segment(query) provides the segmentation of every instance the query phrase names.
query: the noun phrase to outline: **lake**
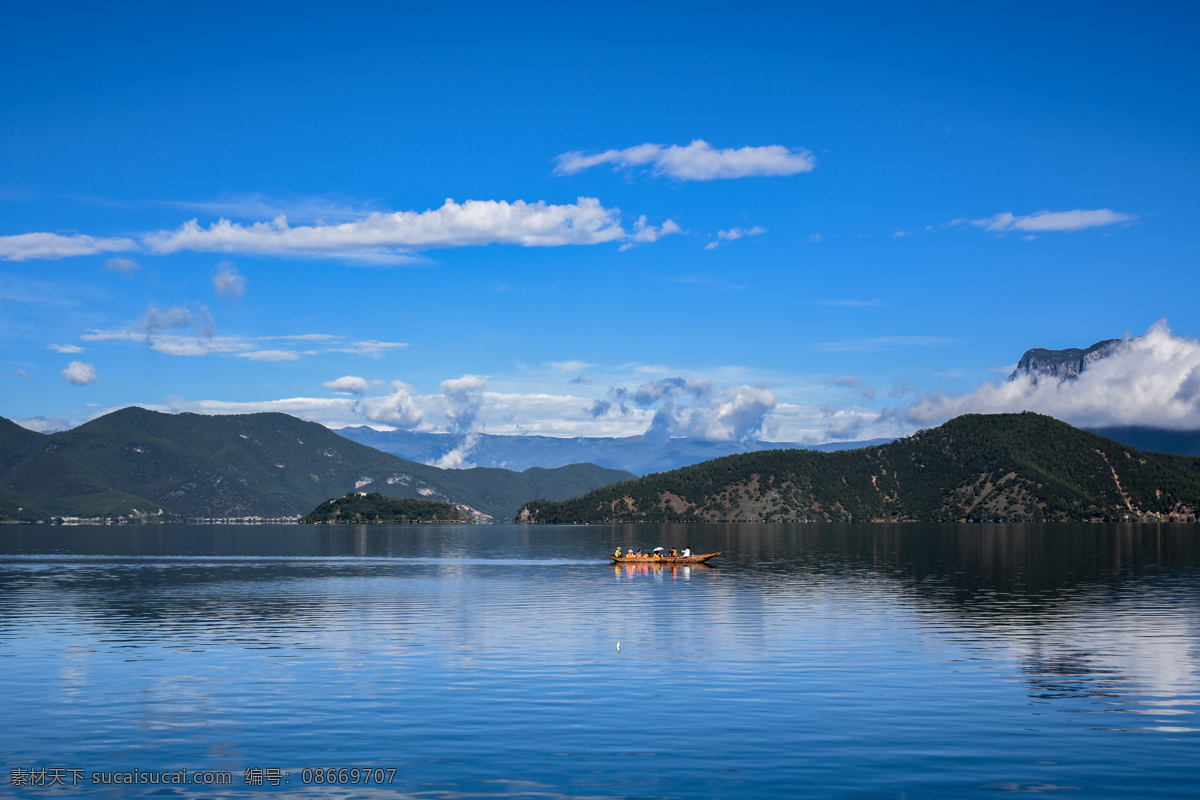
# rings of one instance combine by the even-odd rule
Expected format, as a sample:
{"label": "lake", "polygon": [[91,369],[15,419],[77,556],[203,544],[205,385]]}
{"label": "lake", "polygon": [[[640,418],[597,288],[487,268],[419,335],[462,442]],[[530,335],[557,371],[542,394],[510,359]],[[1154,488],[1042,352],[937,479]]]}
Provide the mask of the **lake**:
{"label": "lake", "polygon": [[[275,526],[5,527],[0,530],[0,752],[2,797],[412,797],[431,798],[994,798],[1026,793],[1068,798],[1196,798],[1200,793],[1200,532],[1196,525],[691,525],[593,526]],[[617,545],[723,551],[710,568],[615,568],[605,560]]]}

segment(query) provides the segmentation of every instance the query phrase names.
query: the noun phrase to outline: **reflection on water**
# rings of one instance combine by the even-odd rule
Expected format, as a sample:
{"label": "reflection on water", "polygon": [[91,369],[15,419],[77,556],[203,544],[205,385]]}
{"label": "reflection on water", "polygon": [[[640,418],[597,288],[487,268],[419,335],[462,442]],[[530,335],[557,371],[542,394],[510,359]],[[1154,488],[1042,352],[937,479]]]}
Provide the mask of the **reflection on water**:
{"label": "reflection on water", "polygon": [[[1196,526],[811,525],[276,527],[13,528],[0,532],[0,673],[8,698],[0,751],[6,766],[227,770],[237,775],[232,789],[128,789],[120,795],[244,796],[243,771],[249,767],[381,766],[398,768],[395,790],[428,796],[692,797],[999,796],[1016,791],[1096,797],[1186,797],[1200,792],[1192,762],[1200,755],[1200,544]],[[617,546],[724,551],[711,566],[609,564],[606,555]],[[385,789],[292,786],[295,796],[369,796]],[[110,796],[84,785],[71,794]]]}

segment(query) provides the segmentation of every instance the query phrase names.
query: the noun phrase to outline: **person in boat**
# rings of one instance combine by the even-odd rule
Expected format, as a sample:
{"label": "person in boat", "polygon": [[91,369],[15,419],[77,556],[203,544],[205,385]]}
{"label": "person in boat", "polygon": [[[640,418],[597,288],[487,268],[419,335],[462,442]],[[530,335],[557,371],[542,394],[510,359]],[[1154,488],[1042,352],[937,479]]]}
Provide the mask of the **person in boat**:
{"label": "person in boat", "polygon": [[622,554],[621,548],[618,546],[615,551],[614,556],[614,557],[619,558],[621,557],[621,552]]}
{"label": "person in boat", "polygon": [[682,553],[683,557],[690,557],[691,553],[690,548],[685,548]]}
{"label": "person in boat", "polygon": [[670,556],[674,558],[675,557],[677,557],[677,550],[676,548],[672,548],[670,552]]}

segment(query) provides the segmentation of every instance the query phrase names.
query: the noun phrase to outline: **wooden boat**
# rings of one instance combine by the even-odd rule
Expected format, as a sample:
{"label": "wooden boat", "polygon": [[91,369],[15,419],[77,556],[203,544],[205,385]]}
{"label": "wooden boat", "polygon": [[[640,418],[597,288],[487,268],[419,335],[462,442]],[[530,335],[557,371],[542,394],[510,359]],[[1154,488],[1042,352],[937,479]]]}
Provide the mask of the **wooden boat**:
{"label": "wooden boat", "polygon": [[716,556],[720,555],[722,551],[710,553],[686,556],[664,556],[657,558],[650,556],[609,556],[610,562],[616,564],[661,565],[696,564],[703,563]]}

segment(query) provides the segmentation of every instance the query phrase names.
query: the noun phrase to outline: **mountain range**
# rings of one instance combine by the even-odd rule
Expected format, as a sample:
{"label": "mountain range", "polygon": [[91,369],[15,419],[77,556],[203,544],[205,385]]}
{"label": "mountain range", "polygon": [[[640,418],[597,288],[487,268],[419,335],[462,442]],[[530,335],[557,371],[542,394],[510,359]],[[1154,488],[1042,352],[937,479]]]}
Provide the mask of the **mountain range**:
{"label": "mountain range", "polygon": [[[665,438],[647,436],[558,438],[542,436],[514,436],[474,434],[468,457],[471,462],[484,466],[523,470],[536,466],[550,468],[577,463],[589,463],[608,468],[625,470],[640,475],[674,469],[730,454],[780,448],[802,448],[824,451],[851,449],[883,443],[890,439],[806,445],[796,443],[752,441],[710,441],[688,438]],[[462,443],[463,437],[445,433],[429,433],[399,430],[380,431],[364,426],[341,428],[338,433],[352,440],[413,461],[436,463]]]}
{"label": "mountain range", "polygon": [[824,453],[800,450],[774,450],[728,456],[701,464],[597,489],[581,497],[562,502],[534,501],[523,506],[516,519],[529,523],[597,523],[637,521],[930,521],[1115,521],[1124,520],[1195,521],[1200,503],[1200,458],[1142,452],[1045,416],[1027,412],[1019,414],[966,415],[888,444],[851,451]]}
{"label": "mountain range", "polygon": [[552,469],[531,468],[522,472],[500,469],[445,470],[406,460],[351,441],[318,424],[277,413],[219,416],[161,413],[130,406],[66,431],[41,435],[0,417],[0,519],[26,520],[62,517],[182,518],[187,517],[301,517],[325,500],[367,487],[390,497],[433,499],[451,503],[481,519],[510,519],[522,502],[539,497],[564,499],[634,475],[583,463]]}
{"label": "mountain range", "polygon": [[[648,436],[559,438],[542,436],[515,436],[470,434],[472,445],[466,455],[468,461],[482,466],[521,470],[536,466],[550,468],[577,463],[588,463],[641,475],[672,470],[728,455],[775,449],[804,449],[825,452],[855,449],[888,443],[890,438],[809,445],[791,442],[739,441],[709,441],[687,438],[665,438]],[[436,463],[464,444],[464,435],[397,430],[383,431],[364,426],[342,428],[337,432],[349,439],[410,460],[430,464]],[[1033,380],[1074,380],[1096,362],[1113,355],[1120,347],[1122,339],[1105,339],[1085,348],[1050,349],[1033,347],[1024,353],[1007,380],[1028,374]],[[1185,455],[1200,455],[1200,431],[1174,431],[1147,427],[1091,428],[1098,434],[1142,450]]]}

